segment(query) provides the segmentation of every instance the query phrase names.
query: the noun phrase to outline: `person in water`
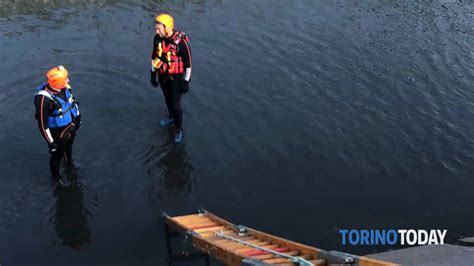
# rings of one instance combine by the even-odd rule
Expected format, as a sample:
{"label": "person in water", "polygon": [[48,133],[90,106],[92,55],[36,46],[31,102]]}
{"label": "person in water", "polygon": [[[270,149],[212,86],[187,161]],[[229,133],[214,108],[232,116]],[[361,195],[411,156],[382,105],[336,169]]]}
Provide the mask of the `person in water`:
{"label": "person in water", "polygon": [[181,106],[181,95],[189,90],[189,83],[191,79],[192,65],[192,59],[188,36],[184,32],[174,29],[174,22],[173,17],[168,14],[162,13],[155,17],[155,33],[151,58],[151,77],[150,79],[152,86],[157,87],[159,83],[163,93],[168,111],[168,117],[160,120],[160,126],[174,125],[173,136],[174,142],[178,143],[182,142],[184,136],[182,127],[183,113]]}
{"label": "person in water", "polygon": [[64,66],[60,65],[51,69],[46,73],[47,81],[37,87],[34,101],[36,109],[36,117],[40,133],[48,144],[50,155],[50,167],[52,176],[59,186],[64,186],[64,182],[60,174],[60,170],[61,160],[64,158],[67,167],[73,167],[72,152],[72,148],[76,135],[81,123],[81,118],[77,102],[74,97],[69,83],[68,72]]}

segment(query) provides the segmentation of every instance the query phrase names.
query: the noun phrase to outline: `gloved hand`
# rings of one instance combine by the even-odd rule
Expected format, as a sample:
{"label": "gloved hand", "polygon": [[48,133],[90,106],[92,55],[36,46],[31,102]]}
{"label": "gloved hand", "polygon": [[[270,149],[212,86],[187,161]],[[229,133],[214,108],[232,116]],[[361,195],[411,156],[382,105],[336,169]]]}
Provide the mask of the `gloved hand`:
{"label": "gloved hand", "polygon": [[152,86],[157,87],[158,85],[158,83],[156,79],[156,72],[150,71],[150,84],[151,82]]}
{"label": "gloved hand", "polygon": [[56,143],[53,142],[53,143],[48,144],[49,152],[50,153],[52,153],[56,151],[58,147]]}
{"label": "gloved hand", "polygon": [[189,90],[189,82],[183,79],[181,83],[180,92],[184,94],[188,92]]}
{"label": "gloved hand", "polygon": [[152,60],[152,70],[154,70],[155,71],[160,69],[163,65],[163,61],[162,61],[158,58],[156,58]]}

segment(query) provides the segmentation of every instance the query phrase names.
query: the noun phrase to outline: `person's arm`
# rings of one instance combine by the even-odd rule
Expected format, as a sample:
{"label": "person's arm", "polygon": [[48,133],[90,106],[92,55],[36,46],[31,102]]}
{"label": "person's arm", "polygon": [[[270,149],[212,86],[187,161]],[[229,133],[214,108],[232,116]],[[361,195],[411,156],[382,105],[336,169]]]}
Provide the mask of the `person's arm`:
{"label": "person's arm", "polygon": [[48,126],[48,118],[50,110],[52,107],[53,102],[49,99],[46,97],[42,95],[38,95],[35,100],[36,112],[36,116],[38,123],[38,127],[40,131],[41,134],[46,141],[48,145],[54,144],[54,140],[51,134],[50,130]]}
{"label": "person's arm", "polygon": [[184,71],[183,75],[183,79],[187,82],[189,83],[191,79],[192,71],[192,56],[190,47],[189,43],[189,39],[186,35],[180,43],[180,45],[179,52],[182,59]]}
{"label": "person's arm", "polygon": [[151,64],[150,77],[150,81],[152,85],[152,86],[156,87],[158,84],[156,78],[156,72],[157,68],[155,67],[154,62],[157,56],[157,43],[159,36],[157,35],[155,35],[153,42],[153,48],[151,56]]}
{"label": "person's arm", "polygon": [[159,69],[160,69],[164,62],[163,59],[163,57],[160,58],[158,54],[158,45],[160,42],[161,41],[159,35],[155,35],[154,40],[152,53],[151,58],[151,69],[154,73],[155,72]]}
{"label": "person's arm", "polygon": [[152,60],[156,58],[157,56],[157,42],[159,37],[160,36],[156,34],[154,37],[153,42],[153,47],[151,57]]}

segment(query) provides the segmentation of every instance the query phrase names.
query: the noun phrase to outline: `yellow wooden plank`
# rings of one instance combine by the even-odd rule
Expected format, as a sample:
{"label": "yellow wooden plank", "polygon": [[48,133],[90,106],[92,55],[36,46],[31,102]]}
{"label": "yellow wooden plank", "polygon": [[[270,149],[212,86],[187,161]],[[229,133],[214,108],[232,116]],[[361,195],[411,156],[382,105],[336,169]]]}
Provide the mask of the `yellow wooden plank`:
{"label": "yellow wooden plank", "polygon": [[277,258],[273,259],[261,260],[265,263],[271,264],[282,263],[291,263],[293,262],[289,259],[283,258]]}
{"label": "yellow wooden plank", "polygon": [[215,227],[210,227],[199,229],[195,229],[194,231],[200,234],[207,232],[215,232],[223,230],[225,230],[225,227],[223,226],[213,226]]}
{"label": "yellow wooden plank", "polygon": [[[196,222],[191,225],[187,225],[189,226],[194,228],[192,228],[190,229],[194,229],[195,226],[196,227],[207,227],[216,226],[220,226],[220,224],[215,222],[203,221],[205,222]],[[197,229],[198,229],[200,228],[195,228]]]}
{"label": "yellow wooden plank", "polygon": [[201,216],[196,214],[192,215],[189,215],[174,217],[171,218],[176,221],[178,221],[177,222],[187,226],[191,225],[195,223],[212,222],[212,221],[209,217],[205,216]]}
{"label": "yellow wooden plank", "polygon": [[[202,236],[200,237],[209,237],[216,236],[216,232],[205,232],[201,234],[198,234]],[[225,235],[229,235],[234,232],[231,230],[223,230],[223,232]]]}

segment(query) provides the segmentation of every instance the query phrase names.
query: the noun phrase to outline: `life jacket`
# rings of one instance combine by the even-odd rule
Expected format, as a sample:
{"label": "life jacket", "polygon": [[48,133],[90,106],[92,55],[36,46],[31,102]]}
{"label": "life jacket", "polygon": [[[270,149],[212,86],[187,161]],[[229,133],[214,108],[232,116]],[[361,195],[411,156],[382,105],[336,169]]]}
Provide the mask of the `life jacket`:
{"label": "life jacket", "polygon": [[163,40],[158,43],[158,50],[157,48],[156,53],[157,58],[154,60],[162,62],[153,62],[154,66],[158,68],[161,74],[183,74],[184,70],[182,58],[178,56],[179,49],[179,45],[183,39],[189,43],[189,39],[184,32],[176,31],[171,37],[174,41],[168,44]]}
{"label": "life jacket", "polygon": [[73,122],[75,118],[79,116],[80,114],[78,106],[78,102],[75,100],[73,95],[69,86],[65,90],[65,95],[67,100],[52,94],[46,89],[47,83],[43,83],[36,88],[36,92],[35,96],[45,96],[53,102],[54,106],[54,111],[49,113],[48,120],[48,128],[57,128],[66,126]]}

